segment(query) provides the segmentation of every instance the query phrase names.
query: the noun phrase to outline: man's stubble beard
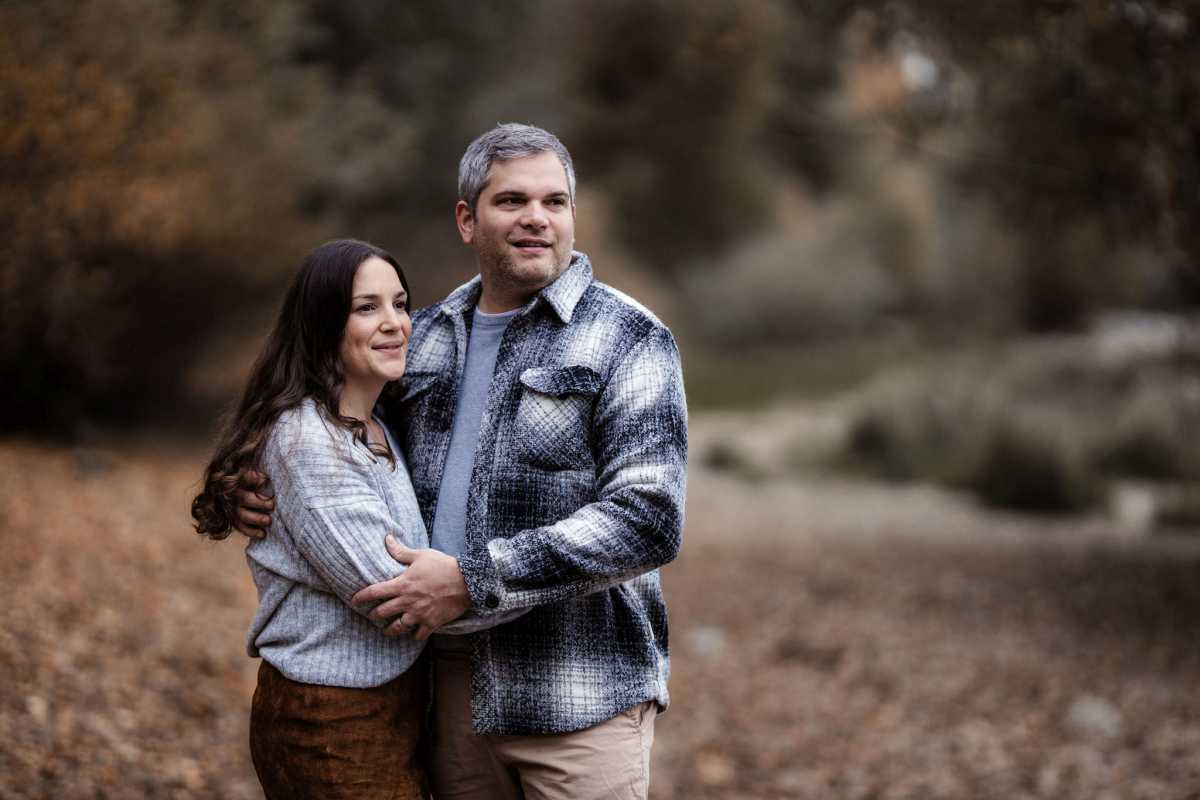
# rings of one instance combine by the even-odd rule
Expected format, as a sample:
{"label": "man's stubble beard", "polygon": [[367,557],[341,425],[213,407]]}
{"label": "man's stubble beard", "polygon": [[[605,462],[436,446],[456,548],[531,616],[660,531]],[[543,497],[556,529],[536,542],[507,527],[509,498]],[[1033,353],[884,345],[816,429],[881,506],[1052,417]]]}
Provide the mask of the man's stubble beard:
{"label": "man's stubble beard", "polygon": [[551,284],[566,271],[570,264],[573,251],[573,241],[564,254],[561,263],[556,260],[551,268],[552,273],[546,277],[544,272],[535,280],[522,280],[518,272],[517,262],[507,252],[491,247],[481,249],[478,256],[481,266],[489,262],[492,266],[487,277],[493,289],[506,292],[523,293],[527,292],[531,295]]}

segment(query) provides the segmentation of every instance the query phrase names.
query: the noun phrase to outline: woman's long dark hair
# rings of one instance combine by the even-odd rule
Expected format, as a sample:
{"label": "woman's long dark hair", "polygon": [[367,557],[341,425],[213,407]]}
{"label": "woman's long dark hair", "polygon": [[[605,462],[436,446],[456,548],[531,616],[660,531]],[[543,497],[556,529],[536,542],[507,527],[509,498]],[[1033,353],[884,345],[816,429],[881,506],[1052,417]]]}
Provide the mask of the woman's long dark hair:
{"label": "woman's long dark hair", "polygon": [[[214,455],[205,472],[203,490],[194,498],[191,509],[197,532],[215,539],[227,538],[235,522],[238,505],[237,495],[247,471],[260,468],[261,451],[274,423],[281,413],[300,404],[305,397],[311,397],[329,420],[353,432],[356,438],[367,446],[366,423],[338,413],[343,377],[339,354],[344,331],[351,310],[354,278],[360,264],[374,256],[392,265],[407,293],[408,283],[401,267],[389,253],[371,244],[355,240],[343,239],[327,242],[308,255],[288,291],[276,323],[254,365],[242,400],[223,428]],[[384,447],[375,451],[392,459],[392,454]]]}

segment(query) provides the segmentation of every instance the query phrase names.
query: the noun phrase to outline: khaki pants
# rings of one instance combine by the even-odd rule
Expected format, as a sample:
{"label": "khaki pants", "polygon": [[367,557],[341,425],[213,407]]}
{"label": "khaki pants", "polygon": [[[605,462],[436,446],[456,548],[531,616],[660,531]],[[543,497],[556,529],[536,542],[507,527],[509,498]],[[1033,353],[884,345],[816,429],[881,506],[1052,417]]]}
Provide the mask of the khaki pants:
{"label": "khaki pants", "polygon": [[649,762],[657,706],[653,701],[645,702],[591,728],[564,734],[528,735],[477,735],[472,731],[470,702],[471,660],[469,651],[434,648],[435,690],[432,777],[436,800],[609,800],[645,800],[649,783]]}

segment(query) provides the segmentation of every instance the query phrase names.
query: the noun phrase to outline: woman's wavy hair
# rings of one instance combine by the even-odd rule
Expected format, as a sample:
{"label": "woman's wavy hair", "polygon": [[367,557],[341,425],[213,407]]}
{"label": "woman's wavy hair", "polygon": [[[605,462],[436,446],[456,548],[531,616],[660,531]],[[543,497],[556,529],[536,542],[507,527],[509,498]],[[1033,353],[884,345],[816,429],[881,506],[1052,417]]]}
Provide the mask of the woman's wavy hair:
{"label": "woman's wavy hair", "polygon": [[[215,539],[225,539],[233,528],[246,472],[259,469],[263,446],[278,416],[311,396],[328,420],[351,431],[355,438],[394,464],[394,455],[385,447],[369,446],[365,422],[341,415],[338,410],[343,381],[340,347],[352,303],[354,277],[360,264],[374,256],[390,264],[408,293],[408,281],[395,258],[382,249],[360,240],[340,239],[323,244],[308,255],[286,294],[279,316],[254,365],[242,399],[223,427],[214,455],[205,472],[202,491],[193,500],[191,510],[197,532]],[[405,309],[412,307],[410,294]]]}

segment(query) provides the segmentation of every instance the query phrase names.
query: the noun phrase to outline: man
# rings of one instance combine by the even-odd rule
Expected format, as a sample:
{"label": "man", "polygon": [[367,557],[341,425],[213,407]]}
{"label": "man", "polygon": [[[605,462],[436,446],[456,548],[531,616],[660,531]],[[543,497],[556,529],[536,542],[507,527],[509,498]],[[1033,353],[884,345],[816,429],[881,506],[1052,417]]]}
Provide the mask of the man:
{"label": "man", "polygon": [[[501,125],[473,141],[461,160],[456,218],[461,238],[476,251],[479,276],[416,315],[400,397],[384,414],[403,445],[433,547],[413,552],[388,540],[392,554],[408,567],[398,578],[366,588],[355,597],[378,621],[394,617],[388,632],[413,631],[421,639],[466,612],[498,624],[468,637],[432,636],[435,683],[433,781],[437,798],[646,797],[654,715],[668,705],[666,613],[657,568],[675,558],[681,542],[686,458],[686,410],[678,352],[671,334],[653,315],[622,294],[594,280],[587,256],[574,251],[575,177],[570,155],[554,135],[526,125]],[[244,523],[261,523],[264,518],[246,513]]]}

